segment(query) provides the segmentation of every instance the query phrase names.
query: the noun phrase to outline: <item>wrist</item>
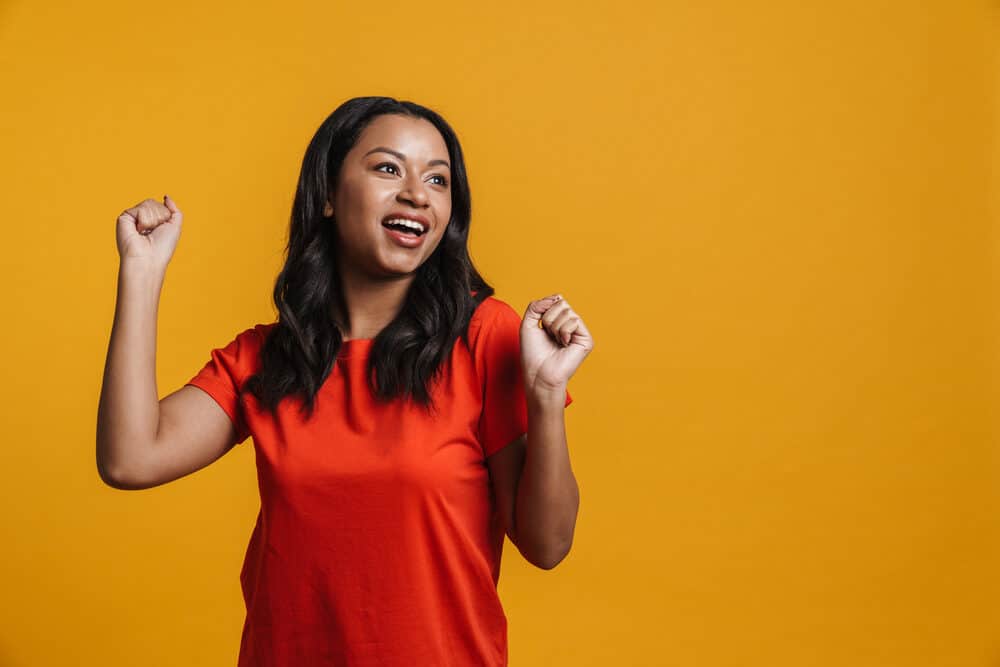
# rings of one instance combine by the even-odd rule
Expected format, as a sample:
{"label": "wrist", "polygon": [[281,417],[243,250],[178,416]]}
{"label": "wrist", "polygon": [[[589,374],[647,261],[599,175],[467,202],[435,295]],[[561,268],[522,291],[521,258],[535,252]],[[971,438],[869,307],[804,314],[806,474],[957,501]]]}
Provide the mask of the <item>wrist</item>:
{"label": "wrist", "polygon": [[119,300],[130,300],[136,298],[144,299],[149,298],[158,300],[164,283],[165,271],[157,268],[152,262],[128,260],[120,263],[117,285],[118,296]]}
{"label": "wrist", "polygon": [[526,393],[529,400],[541,405],[554,404],[558,404],[560,407],[564,405],[566,399],[567,387],[565,383],[554,385],[536,381],[531,386],[526,388]]}
{"label": "wrist", "polygon": [[162,280],[166,271],[166,267],[160,266],[150,258],[121,258],[119,264],[119,274],[130,277],[149,277]]}

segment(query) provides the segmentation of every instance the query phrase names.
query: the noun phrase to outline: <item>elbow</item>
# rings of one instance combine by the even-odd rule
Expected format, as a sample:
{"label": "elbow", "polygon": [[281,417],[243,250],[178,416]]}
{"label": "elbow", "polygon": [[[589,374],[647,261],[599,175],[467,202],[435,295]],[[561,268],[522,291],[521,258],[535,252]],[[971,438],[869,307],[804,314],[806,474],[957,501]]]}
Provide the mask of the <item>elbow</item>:
{"label": "elbow", "polygon": [[121,479],[119,474],[103,465],[99,462],[97,465],[97,470],[99,478],[106,486],[117,489],[121,489],[122,487]]}
{"label": "elbow", "polygon": [[543,570],[552,570],[567,557],[571,549],[574,537],[575,519],[574,517],[574,525],[569,526],[566,530],[556,534],[550,534],[529,539],[524,534],[520,535],[524,540],[516,543],[520,552],[530,563]]}
{"label": "elbow", "polygon": [[558,557],[550,558],[546,560],[536,561],[534,565],[539,568],[546,571],[554,569],[557,565],[563,561],[568,552]]}
{"label": "elbow", "polygon": [[104,484],[114,489],[124,491],[144,490],[150,488],[152,485],[135,480],[124,475],[99,471],[100,477]]}
{"label": "elbow", "polygon": [[109,487],[116,488],[117,480],[117,472],[102,453],[104,448],[99,437],[97,444],[96,457],[96,469],[99,477],[102,482]]}
{"label": "elbow", "polygon": [[564,560],[569,553],[571,548],[571,543],[567,543],[566,545],[559,548],[554,548],[547,551],[538,557],[530,559],[530,563],[543,570],[552,570]]}
{"label": "elbow", "polygon": [[142,483],[137,476],[130,471],[121,466],[98,455],[96,463],[97,472],[100,479],[106,486],[119,490],[140,490],[148,487]]}
{"label": "elbow", "polygon": [[101,480],[106,486],[119,490],[129,490],[136,487],[127,481],[126,476],[121,473],[118,469],[111,468],[99,462],[97,466],[98,474]]}
{"label": "elbow", "polygon": [[95,458],[96,468],[100,480],[107,486],[114,488],[119,488],[121,477],[119,467],[113,461],[110,455],[111,447],[106,436],[99,429],[97,434]]}

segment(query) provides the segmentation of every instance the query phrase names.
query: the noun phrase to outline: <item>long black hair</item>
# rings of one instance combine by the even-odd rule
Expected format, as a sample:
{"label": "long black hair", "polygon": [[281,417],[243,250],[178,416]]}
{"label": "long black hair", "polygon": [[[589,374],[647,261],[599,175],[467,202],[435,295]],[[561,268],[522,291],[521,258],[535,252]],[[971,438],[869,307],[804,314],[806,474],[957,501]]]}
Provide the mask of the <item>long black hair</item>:
{"label": "long black hair", "polygon": [[418,269],[399,313],[374,339],[366,367],[368,386],[377,400],[386,401],[403,396],[428,409],[434,409],[431,390],[459,335],[468,346],[468,322],[480,303],[495,292],[476,271],[467,249],[471,214],[471,198],[461,146],[455,132],[441,116],[424,106],[388,97],[357,97],[344,102],[327,117],[310,141],[303,160],[291,214],[285,263],[276,281],[273,296],[279,317],[260,350],[261,369],[245,382],[240,392],[249,391],[273,414],[284,397],[301,393],[306,417],[312,416],[316,394],[330,373],[344,337],[333,319],[350,326],[337,258],[337,235],[331,219],[323,217],[324,207],[336,185],[342,163],[366,126],[378,115],[397,114],[426,119],[438,129],[447,146],[451,168],[451,218],[437,248]]}

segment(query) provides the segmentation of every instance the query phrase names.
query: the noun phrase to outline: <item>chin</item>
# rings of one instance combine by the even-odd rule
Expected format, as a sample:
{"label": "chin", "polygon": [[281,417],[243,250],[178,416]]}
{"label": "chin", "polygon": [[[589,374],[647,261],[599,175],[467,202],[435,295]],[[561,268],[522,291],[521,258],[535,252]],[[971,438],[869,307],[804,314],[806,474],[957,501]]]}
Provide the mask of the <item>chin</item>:
{"label": "chin", "polygon": [[382,275],[389,277],[401,277],[415,274],[421,265],[420,263],[381,263],[378,266]]}

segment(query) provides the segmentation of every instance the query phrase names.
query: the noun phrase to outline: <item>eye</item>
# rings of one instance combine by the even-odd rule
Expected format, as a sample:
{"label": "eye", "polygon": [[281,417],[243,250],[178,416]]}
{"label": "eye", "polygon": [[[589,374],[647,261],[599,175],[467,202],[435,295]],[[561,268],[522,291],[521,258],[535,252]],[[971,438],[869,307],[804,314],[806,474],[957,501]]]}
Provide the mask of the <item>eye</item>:
{"label": "eye", "polygon": [[[398,174],[399,170],[397,166],[393,163],[388,162],[384,162],[379,164],[375,166],[375,170],[378,171],[385,167],[391,168],[394,172]],[[439,179],[439,185],[446,187],[448,186],[448,181],[446,177],[442,175],[438,174],[431,177],[434,178]]]}

